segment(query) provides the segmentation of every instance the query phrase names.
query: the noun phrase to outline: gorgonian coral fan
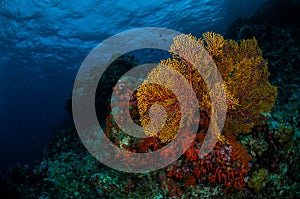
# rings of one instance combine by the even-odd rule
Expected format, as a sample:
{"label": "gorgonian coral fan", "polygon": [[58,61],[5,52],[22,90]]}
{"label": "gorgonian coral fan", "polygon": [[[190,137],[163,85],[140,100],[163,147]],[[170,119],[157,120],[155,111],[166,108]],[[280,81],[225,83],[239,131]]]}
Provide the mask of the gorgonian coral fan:
{"label": "gorgonian coral fan", "polygon": [[[224,134],[230,134],[248,133],[254,125],[260,124],[262,120],[261,112],[269,112],[273,106],[276,96],[277,88],[271,85],[268,79],[269,74],[268,70],[267,63],[262,57],[262,53],[255,38],[244,40],[239,44],[232,40],[226,40],[221,35],[211,32],[207,32],[203,34],[203,39],[197,39],[190,35],[180,35],[174,38],[174,43],[171,47],[170,51],[173,55],[172,59],[162,60],[158,67],[151,71],[144,83],[137,89],[137,97],[140,119],[142,126],[146,126],[151,122],[148,113],[150,108],[154,103],[158,103],[166,108],[168,115],[165,126],[156,135],[163,142],[167,142],[172,140],[176,134],[181,117],[180,110],[180,102],[178,102],[175,95],[166,87],[160,85],[162,81],[160,73],[165,71],[160,69],[165,66],[171,67],[177,71],[188,80],[194,91],[197,97],[200,109],[210,115],[211,113],[211,105],[210,94],[201,75],[192,64],[177,54],[184,54],[192,60],[198,57],[202,56],[201,52],[193,52],[194,47],[191,43],[187,42],[190,39],[195,41],[206,49],[213,59],[223,79],[226,96],[226,107],[227,115],[225,125],[223,130]],[[148,84],[148,79],[158,83],[156,84]],[[145,131],[145,133],[153,136],[153,133]],[[167,83],[174,84],[174,80]],[[175,85],[180,88],[181,85]]]}

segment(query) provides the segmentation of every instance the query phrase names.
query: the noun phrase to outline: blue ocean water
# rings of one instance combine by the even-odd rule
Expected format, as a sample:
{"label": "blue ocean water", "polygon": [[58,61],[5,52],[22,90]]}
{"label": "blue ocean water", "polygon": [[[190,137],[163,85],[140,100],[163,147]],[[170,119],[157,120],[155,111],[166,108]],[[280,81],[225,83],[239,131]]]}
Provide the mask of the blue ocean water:
{"label": "blue ocean water", "polygon": [[78,68],[85,57],[95,46],[108,37],[126,30],[134,28],[151,26],[168,28],[185,33],[191,33],[196,36],[200,36],[203,31],[215,31],[219,33],[224,33],[229,23],[238,17],[248,17],[264,0],[201,0],[197,1],[189,0],[172,1],[168,0],[155,1],[127,0],[112,1],[108,0],[60,1],[38,0],[0,0],[0,7],[0,128],[0,150],[1,170],[18,162],[29,164],[38,159],[41,151],[46,145],[59,127],[67,125],[72,122],[70,117],[64,109],[65,100],[71,93],[74,79]]}

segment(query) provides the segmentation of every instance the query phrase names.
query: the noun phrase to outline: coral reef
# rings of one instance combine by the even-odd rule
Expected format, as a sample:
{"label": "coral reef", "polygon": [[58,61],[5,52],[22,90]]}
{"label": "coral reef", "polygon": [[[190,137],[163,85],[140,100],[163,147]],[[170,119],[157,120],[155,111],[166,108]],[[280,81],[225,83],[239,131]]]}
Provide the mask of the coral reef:
{"label": "coral reef", "polygon": [[[187,61],[175,56],[161,62],[174,68],[190,80],[199,100],[199,107],[201,107],[199,129],[191,146],[177,161],[165,168],[157,171],[139,174],[124,173],[108,168],[99,162],[88,153],[77,136],[75,129],[69,129],[61,130],[42,153],[42,160],[31,166],[20,165],[10,168],[8,176],[0,181],[2,192],[6,186],[11,198],[147,198],[151,199],[174,198],[299,198],[300,192],[300,152],[300,122],[299,109],[300,105],[299,90],[299,62],[300,58],[299,28],[294,14],[299,12],[290,13],[286,10],[299,10],[299,1],[291,0],[272,0],[265,3],[259,12],[251,18],[234,22],[225,36],[241,43],[223,39],[219,34],[208,33],[200,40],[213,56],[226,83],[230,82],[238,87],[238,91],[226,84],[226,93],[230,96],[227,105],[232,117],[227,118],[225,135],[219,137],[218,141],[213,150],[203,159],[199,158],[198,153],[209,124],[209,100],[206,96],[206,88],[198,74]],[[148,138],[134,138],[127,135],[119,128],[110,112],[109,102],[101,98],[98,102],[99,109],[105,110],[107,114],[100,115],[106,125],[106,134],[114,144],[124,150],[143,153],[157,150],[166,145],[168,140],[173,138],[175,131],[164,131],[169,137],[163,134]],[[249,81],[249,74],[256,70],[262,71],[262,76],[266,83],[268,75],[266,61],[261,58],[263,50],[263,57],[268,61],[271,84],[278,86],[278,93],[272,113],[265,112],[261,114],[254,108],[265,108],[268,112],[273,102],[275,89],[267,83],[263,85],[270,89],[272,96],[267,101],[263,100],[265,93],[259,94],[256,89],[264,91],[263,87],[253,87],[247,98],[237,98]],[[130,101],[124,101],[122,95],[125,90],[119,89],[120,95],[118,100],[128,106],[132,119],[136,124],[147,123],[147,110],[153,103],[140,98],[144,105],[144,109],[139,110],[137,98],[142,96],[132,90],[128,91],[134,93]],[[125,57],[115,64],[114,69],[107,73],[102,85],[109,90],[105,95],[110,96],[114,85],[117,81],[113,76],[119,76],[125,72],[120,66],[126,65],[127,70],[133,67],[138,63],[132,58]],[[178,101],[168,89],[154,85],[150,85],[154,89],[164,92],[169,97],[170,101],[164,104],[169,110],[169,114],[173,113],[175,118],[181,115],[176,115]],[[156,90],[144,91],[142,86],[141,91],[148,95],[149,99],[163,100],[163,95],[159,95]],[[240,52],[240,57],[234,58],[230,55],[226,56],[232,49],[234,53]],[[247,75],[243,76],[239,71],[233,69],[238,66]],[[240,117],[235,111],[240,110],[246,113]],[[247,53],[254,56],[250,59],[242,57]],[[265,118],[259,122],[253,115]],[[227,67],[221,64],[226,63],[236,63]],[[170,125],[176,126],[178,122],[173,123],[169,117]],[[140,118],[140,113],[145,114],[145,118]],[[254,75],[256,82],[260,77]],[[251,114],[246,111],[250,106]],[[173,49],[182,47],[175,45]],[[255,67],[249,68],[253,62]],[[253,99],[264,101],[259,103]],[[121,82],[124,87],[127,82]],[[268,8],[273,11],[267,13]],[[171,102],[175,106],[172,110]],[[248,134],[241,133],[241,129]],[[150,95],[154,91],[156,95]]]}

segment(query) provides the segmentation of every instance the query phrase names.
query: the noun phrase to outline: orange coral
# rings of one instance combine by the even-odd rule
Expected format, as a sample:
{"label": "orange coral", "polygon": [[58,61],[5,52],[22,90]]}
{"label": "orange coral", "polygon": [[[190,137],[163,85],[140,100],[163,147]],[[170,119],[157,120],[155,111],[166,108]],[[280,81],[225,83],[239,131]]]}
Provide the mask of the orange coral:
{"label": "orange coral", "polygon": [[[213,184],[222,184],[224,188],[224,191],[233,190],[231,189],[239,190],[243,189],[246,185],[245,178],[250,168],[249,164],[251,157],[248,153],[244,146],[239,144],[235,138],[228,139],[225,143],[218,142],[213,149],[205,158],[201,159],[196,155],[199,153],[199,147],[204,139],[205,133],[198,133],[196,141],[185,153],[185,155],[180,162],[176,162],[167,168],[167,177],[179,180],[184,180],[184,184],[189,186],[195,185],[197,179],[203,182],[207,181]],[[192,167],[189,165],[193,165]]]}

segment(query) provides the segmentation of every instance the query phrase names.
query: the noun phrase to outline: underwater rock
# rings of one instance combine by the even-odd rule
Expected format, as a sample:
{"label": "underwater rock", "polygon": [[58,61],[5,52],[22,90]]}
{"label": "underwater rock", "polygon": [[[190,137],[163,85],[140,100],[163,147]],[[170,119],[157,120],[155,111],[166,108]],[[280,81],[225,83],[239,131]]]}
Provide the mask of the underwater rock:
{"label": "underwater rock", "polygon": [[[132,56],[128,56],[124,55],[116,59],[108,66],[100,79],[97,87],[96,96],[96,112],[98,117],[100,121],[104,121],[104,116],[102,116],[106,114],[99,114],[102,113],[107,113],[107,108],[110,102],[110,97],[112,93],[113,86],[115,85],[122,75],[123,75],[128,71],[139,64],[139,61],[137,60]],[[65,107],[66,111],[72,116],[72,99],[71,97],[66,100]],[[89,72],[89,79],[98,78],[97,74],[98,74],[99,67],[93,67]],[[85,80],[77,80],[83,82],[83,86]]]}
{"label": "underwater rock", "polygon": [[257,9],[256,13],[251,17],[247,20],[254,22],[254,23],[258,21],[265,21],[271,24],[276,25],[293,25],[297,26],[298,22],[298,14],[300,9],[300,5],[299,1],[295,0],[269,0],[262,4],[259,9]]}

